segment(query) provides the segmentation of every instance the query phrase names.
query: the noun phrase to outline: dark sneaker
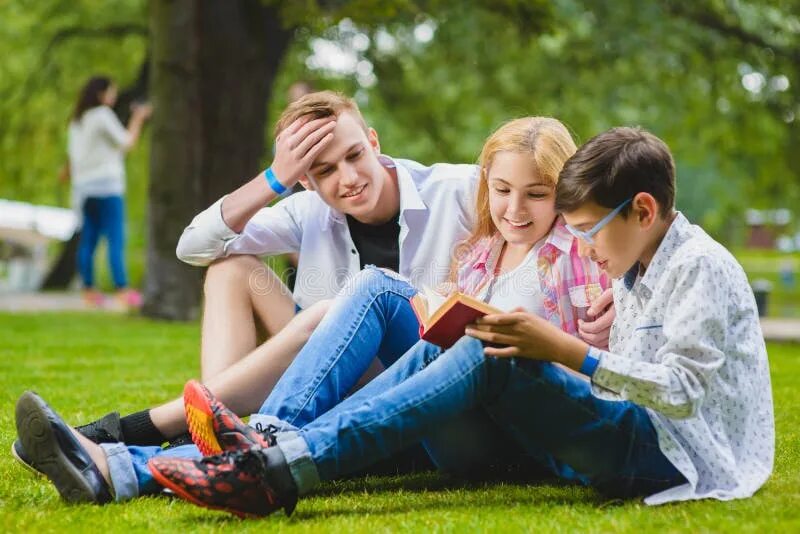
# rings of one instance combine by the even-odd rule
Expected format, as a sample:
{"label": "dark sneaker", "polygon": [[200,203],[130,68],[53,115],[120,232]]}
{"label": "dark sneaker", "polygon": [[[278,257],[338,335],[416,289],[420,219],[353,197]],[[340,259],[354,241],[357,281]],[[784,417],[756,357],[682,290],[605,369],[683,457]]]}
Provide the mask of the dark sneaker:
{"label": "dark sneaker", "polygon": [[25,452],[19,439],[17,439],[12,443],[11,452],[12,456],[20,465],[33,474],[42,477],[43,473],[39,471],[30,464],[30,461]]}
{"label": "dark sneaker", "polygon": [[90,423],[76,427],[76,430],[93,442],[98,443],[102,443],[121,442],[125,441],[123,435],[120,414],[117,412],[112,412],[99,419]]}
{"label": "dark sneaker", "polygon": [[213,395],[207,387],[195,380],[191,380],[186,383],[184,390],[184,402],[187,425],[193,441],[201,451],[204,456],[212,456],[225,451],[233,451],[250,448],[255,446],[265,448],[275,444],[275,439],[271,430],[261,431],[249,426],[244,422]]}
{"label": "dark sneaker", "polygon": [[[122,431],[120,420],[120,416],[118,412],[112,412],[98,420],[75,428],[80,433],[95,443],[100,443],[119,442],[124,441]],[[31,472],[38,475],[43,474],[34,467],[30,463],[20,440],[18,439],[12,443],[12,456],[25,468]]]}
{"label": "dark sneaker", "polygon": [[230,512],[242,518],[266,516],[282,507],[288,516],[294,509],[297,500],[296,493],[281,498],[267,481],[267,459],[260,448],[256,447],[199,459],[192,459],[158,456],[150,459],[147,465],[157,482],[182,498],[202,507]]}
{"label": "dark sneaker", "polygon": [[112,500],[108,485],[88,453],[78,441],[67,424],[35,393],[27,391],[18,399],[16,406],[16,426],[25,459],[30,466],[46,475],[53,483],[64,500],[74,503],[81,502],[105,503]]}

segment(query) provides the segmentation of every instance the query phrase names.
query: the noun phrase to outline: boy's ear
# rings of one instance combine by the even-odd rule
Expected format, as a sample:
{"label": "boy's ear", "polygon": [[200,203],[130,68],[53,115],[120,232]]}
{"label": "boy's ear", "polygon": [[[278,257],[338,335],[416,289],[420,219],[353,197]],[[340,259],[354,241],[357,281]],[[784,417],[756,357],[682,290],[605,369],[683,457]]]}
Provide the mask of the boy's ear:
{"label": "boy's ear", "polygon": [[632,202],[632,216],[636,217],[636,220],[642,229],[648,229],[657,219],[659,215],[659,206],[657,201],[650,193],[644,192],[640,192],[635,195]]}
{"label": "boy's ear", "polygon": [[375,129],[370,127],[367,131],[367,135],[370,146],[372,147],[377,154],[380,154],[380,144],[377,132]]}
{"label": "boy's ear", "polygon": [[313,183],[306,174],[303,174],[299,179],[298,181],[306,190],[311,191],[315,191],[315,188]]}

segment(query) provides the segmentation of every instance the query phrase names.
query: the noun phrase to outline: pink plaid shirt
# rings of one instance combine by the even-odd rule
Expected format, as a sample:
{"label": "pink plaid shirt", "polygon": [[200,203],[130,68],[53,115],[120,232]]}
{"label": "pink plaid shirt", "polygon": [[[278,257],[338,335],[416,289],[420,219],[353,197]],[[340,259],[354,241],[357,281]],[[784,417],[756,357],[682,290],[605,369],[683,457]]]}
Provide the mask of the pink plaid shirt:
{"label": "pink plaid shirt", "polygon": [[[579,256],[577,240],[567,231],[564,221],[559,217],[538,253],[537,268],[541,291],[544,296],[545,318],[563,330],[573,335],[577,333],[577,319],[586,319],[586,311],[591,304],[610,284],[608,278],[593,261]],[[479,240],[463,255],[464,259],[459,264],[456,278],[459,291],[469,295],[475,295],[495,277],[497,263],[501,253],[504,240],[499,232],[491,237]]]}

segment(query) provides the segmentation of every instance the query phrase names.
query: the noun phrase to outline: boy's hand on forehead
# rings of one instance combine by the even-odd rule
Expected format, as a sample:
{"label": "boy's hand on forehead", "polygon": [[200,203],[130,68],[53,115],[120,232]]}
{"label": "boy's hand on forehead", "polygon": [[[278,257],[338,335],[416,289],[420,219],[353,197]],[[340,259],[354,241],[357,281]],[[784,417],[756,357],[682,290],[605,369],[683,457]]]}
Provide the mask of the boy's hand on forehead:
{"label": "boy's hand on forehead", "polygon": [[286,188],[291,187],[307,173],[312,163],[333,138],[333,131],[336,125],[336,116],[317,119],[311,119],[309,115],[297,119],[278,135],[276,141],[276,153],[271,167],[277,178]]}

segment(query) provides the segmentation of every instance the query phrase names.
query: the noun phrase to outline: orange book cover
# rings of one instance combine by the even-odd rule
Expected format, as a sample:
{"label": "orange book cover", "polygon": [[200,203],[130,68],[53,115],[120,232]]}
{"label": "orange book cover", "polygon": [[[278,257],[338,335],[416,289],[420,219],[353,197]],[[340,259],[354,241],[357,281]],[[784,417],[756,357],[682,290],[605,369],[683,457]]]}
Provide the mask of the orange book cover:
{"label": "orange book cover", "polygon": [[502,313],[501,311],[479,300],[462,293],[456,292],[445,298],[427,289],[411,298],[411,305],[416,314],[420,324],[420,338],[446,349],[450,347],[463,336],[466,326],[473,323],[479,318],[492,313]]}

